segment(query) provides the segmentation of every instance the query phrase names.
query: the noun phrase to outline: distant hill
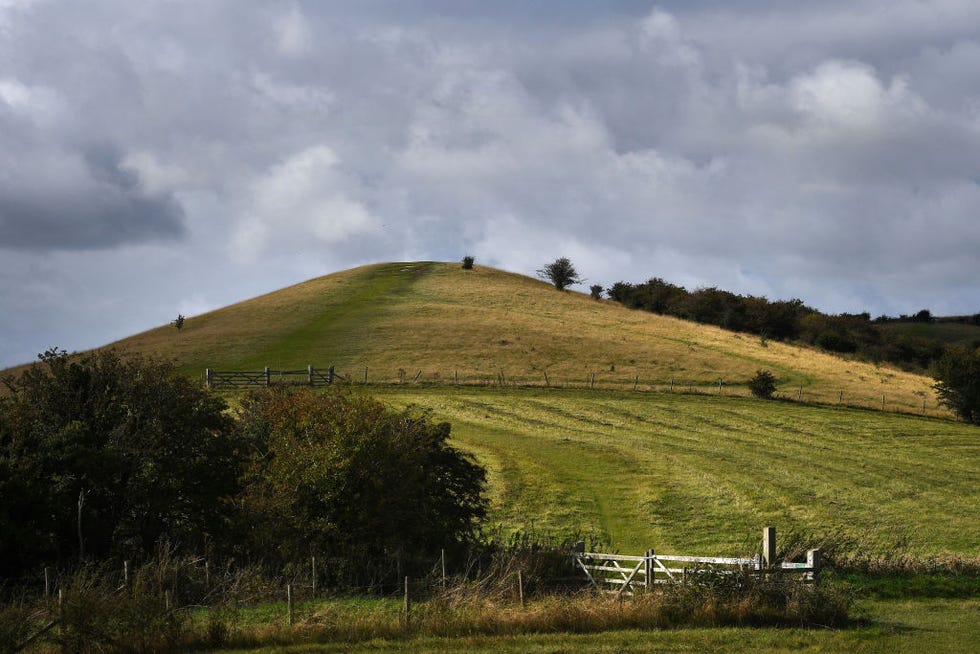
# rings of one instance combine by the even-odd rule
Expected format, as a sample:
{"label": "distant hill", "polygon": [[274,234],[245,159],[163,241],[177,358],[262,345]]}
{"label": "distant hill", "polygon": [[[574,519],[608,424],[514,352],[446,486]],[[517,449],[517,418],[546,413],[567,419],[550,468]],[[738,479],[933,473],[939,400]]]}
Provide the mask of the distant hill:
{"label": "distant hill", "polygon": [[371,265],[317,278],[198,316],[189,317],[179,332],[171,323],[113,343],[109,347],[175,360],[183,373],[200,377],[205,369],[303,369],[309,364],[324,368],[331,364],[354,381],[382,381],[452,382],[458,374],[460,382],[546,384],[583,385],[594,382],[597,387],[699,389],[715,393],[720,379],[725,393],[736,392],[759,368],[771,370],[779,380],[779,395],[796,399],[802,390],[803,399],[837,404],[843,391],[844,403],[880,408],[883,393],[889,408],[919,412],[925,399],[929,413],[947,414],[936,407],[931,379],[884,366],[851,361],[816,350],[762,339],[674,318],[629,309],[611,301],[597,301],[579,292],[560,292],[541,280],[478,265],[466,271],[457,263],[411,262]]}

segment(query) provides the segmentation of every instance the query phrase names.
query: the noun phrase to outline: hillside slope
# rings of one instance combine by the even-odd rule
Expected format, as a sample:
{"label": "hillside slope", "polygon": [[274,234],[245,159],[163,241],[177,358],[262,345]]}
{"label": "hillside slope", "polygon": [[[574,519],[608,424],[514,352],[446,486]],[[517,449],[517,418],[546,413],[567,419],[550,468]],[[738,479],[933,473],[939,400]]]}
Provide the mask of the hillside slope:
{"label": "hillside slope", "polygon": [[805,348],[773,342],[663,316],[630,310],[610,301],[596,301],[580,293],[562,292],[537,279],[480,266],[466,272],[456,263],[415,262],[372,265],[322,277],[188,319],[180,333],[170,324],[111,344],[113,348],[175,359],[184,372],[198,377],[206,367],[221,370],[336,366],[338,371],[362,382],[366,371],[371,382],[416,378],[421,382],[451,381],[457,373],[461,383],[499,382],[501,372],[506,383],[541,384],[576,385],[591,384],[624,388],[685,390],[691,387],[714,393],[721,378],[724,393],[747,393],[742,386],[760,367],[775,372],[781,396],[808,400],[838,403],[843,392],[844,403],[880,408],[883,394],[889,409],[920,413],[925,399],[928,414],[948,415],[937,407],[930,379],[889,368],[850,361]]}

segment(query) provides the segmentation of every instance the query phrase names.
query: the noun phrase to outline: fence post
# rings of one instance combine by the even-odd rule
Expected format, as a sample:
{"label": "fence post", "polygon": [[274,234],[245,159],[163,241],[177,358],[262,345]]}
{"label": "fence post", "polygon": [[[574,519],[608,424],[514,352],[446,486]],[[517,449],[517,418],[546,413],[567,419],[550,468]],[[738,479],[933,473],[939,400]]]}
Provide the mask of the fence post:
{"label": "fence post", "polygon": [[364,372],[364,384],[366,385],[368,382],[368,367],[365,367]]}
{"label": "fence post", "polygon": [[654,549],[648,549],[645,553],[645,559],[644,563],[645,573],[645,586],[648,590],[654,588],[654,578],[655,572],[653,563]]}
{"label": "fence post", "polygon": [[839,393],[839,399],[838,404],[842,404],[843,398],[843,390],[841,389]]}
{"label": "fence post", "polygon": [[718,390],[718,395],[720,396],[722,393],[723,380],[721,379],[719,379]]}
{"label": "fence post", "polygon": [[816,549],[812,549],[807,552],[807,566],[813,569],[810,574],[810,577],[814,583],[819,583],[819,574],[822,563],[821,549],[817,548]]}
{"label": "fence post", "polygon": [[775,527],[770,526],[763,529],[763,559],[765,567],[771,567],[775,564],[776,552],[776,531]]}
{"label": "fence post", "polygon": [[286,587],[287,595],[287,622],[288,626],[293,626],[293,606],[292,585],[288,583]]}
{"label": "fence post", "polygon": [[673,376],[670,381],[669,389],[669,393],[670,391],[672,394],[674,383],[674,381]]}
{"label": "fence post", "polygon": [[307,372],[308,376],[308,382],[310,386],[314,386],[314,369],[312,364],[308,364]]}
{"label": "fence post", "polygon": [[547,371],[544,371],[544,375],[547,387],[550,387],[550,381],[548,376]]}
{"label": "fence post", "polygon": [[883,411],[885,411],[885,394],[882,394],[881,409]]}
{"label": "fence post", "polygon": [[802,384],[799,388],[798,393],[798,401],[802,401],[803,393],[803,387]]}
{"label": "fence post", "polygon": [[927,399],[923,398],[922,405],[922,415],[925,415],[926,409],[926,400]]}
{"label": "fence post", "polygon": [[331,385],[334,383],[335,375],[335,367],[331,364],[328,368],[328,384]]}
{"label": "fence post", "polygon": [[315,599],[317,591],[317,576],[316,557],[312,555],[311,560],[312,588],[312,595]]}
{"label": "fence post", "polygon": [[45,599],[50,598],[50,571],[49,567],[44,567],[44,573]]}
{"label": "fence post", "polygon": [[267,387],[271,385],[271,372],[269,366],[265,366],[264,368],[265,384]]}
{"label": "fence post", "polygon": [[454,385],[458,385],[458,369],[456,370],[454,370]]}
{"label": "fence post", "polygon": [[637,374],[634,379],[633,388],[633,389],[631,390],[636,391],[638,382],[638,374]]}
{"label": "fence post", "polygon": [[410,593],[409,576],[404,576],[404,602],[405,624],[406,627],[410,626],[410,616],[411,608]]}
{"label": "fence post", "polygon": [[213,372],[211,368],[206,368],[205,375],[206,383],[206,387],[211,388],[213,384]]}
{"label": "fence post", "polygon": [[525,607],[525,601],[524,592],[522,571],[518,569],[517,574],[517,579],[518,589],[520,604],[522,611]]}

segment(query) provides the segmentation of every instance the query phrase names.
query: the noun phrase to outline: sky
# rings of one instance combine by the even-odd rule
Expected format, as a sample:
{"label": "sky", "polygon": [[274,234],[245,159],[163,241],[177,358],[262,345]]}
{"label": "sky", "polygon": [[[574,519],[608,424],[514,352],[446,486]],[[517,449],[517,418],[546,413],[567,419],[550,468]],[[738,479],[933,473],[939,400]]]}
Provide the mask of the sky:
{"label": "sky", "polygon": [[980,313],[980,3],[974,0],[664,1],[379,0],[288,2],[233,0],[0,0],[0,367],[28,362],[50,347],[79,351],[325,274],[375,262],[477,258],[475,262],[529,275],[560,256],[569,257],[588,285],[661,278],[690,288],[711,287],[777,299],[798,298],[821,311],[897,315],[929,308],[935,316]]}

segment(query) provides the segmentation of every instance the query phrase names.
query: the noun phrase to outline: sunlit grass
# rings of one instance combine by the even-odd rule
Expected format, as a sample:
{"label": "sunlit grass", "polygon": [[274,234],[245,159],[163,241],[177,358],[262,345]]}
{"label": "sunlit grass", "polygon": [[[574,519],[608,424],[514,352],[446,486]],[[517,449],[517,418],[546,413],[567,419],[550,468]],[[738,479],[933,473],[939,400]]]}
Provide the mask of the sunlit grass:
{"label": "sunlit grass", "polygon": [[777,376],[779,396],[797,398],[802,390],[803,400],[881,408],[883,394],[887,410],[920,413],[941,414],[928,378],[885,367],[851,361],[806,348],[771,341],[623,307],[611,301],[596,301],[581,293],[559,292],[540,280],[481,266],[468,271],[453,263],[416,262],[368,266],[322,277],[187,320],[181,332],[169,324],[118,342],[115,347],[176,359],[182,370],[197,377],[206,369],[303,369],[309,364],[323,368],[331,364],[353,379],[386,382],[408,379],[428,383],[452,383],[458,374],[462,383],[498,383],[502,374],[506,384],[580,386],[595,383],[596,387],[649,390],[696,388],[714,394],[721,379],[723,394],[749,395],[743,384],[763,367]]}
{"label": "sunlit grass", "polygon": [[919,554],[980,553],[980,527],[975,510],[980,504],[980,446],[977,428],[947,421],[852,409],[802,406],[793,403],[694,395],[543,389],[504,390],[476,388],[436,389],[405,386],[370,390],[392,404],[430,406],[436,418],[451,422],[455,443],[472,452],[490,469],[491,521],[510,529],[530,528],[551,533],[597,535],[622,552],[639,553],[651,547],[662,553],[730,555],[754,552],[762,526],[824,534],[835,530],[853,537],[874,552],[901,550]]}

